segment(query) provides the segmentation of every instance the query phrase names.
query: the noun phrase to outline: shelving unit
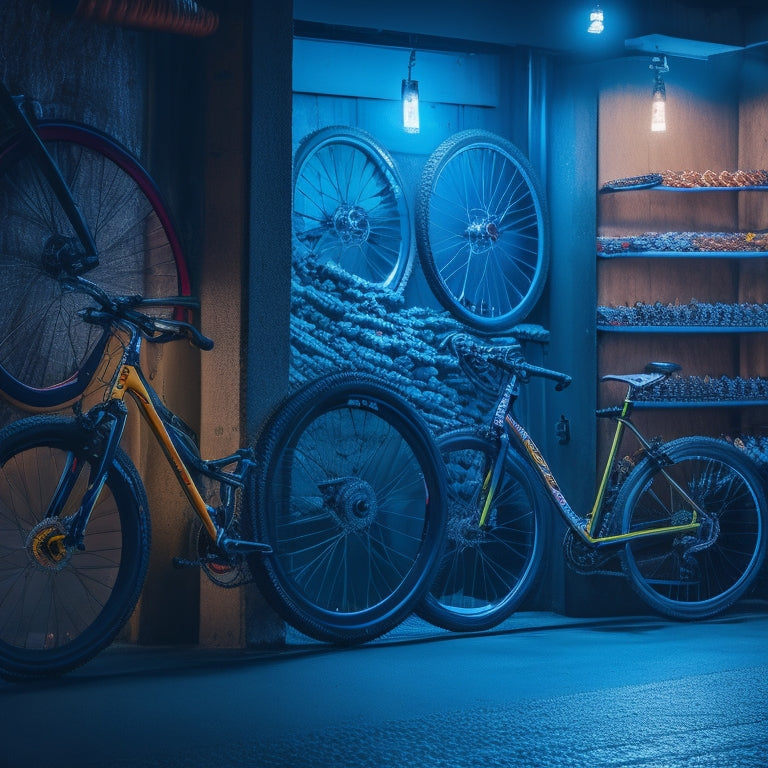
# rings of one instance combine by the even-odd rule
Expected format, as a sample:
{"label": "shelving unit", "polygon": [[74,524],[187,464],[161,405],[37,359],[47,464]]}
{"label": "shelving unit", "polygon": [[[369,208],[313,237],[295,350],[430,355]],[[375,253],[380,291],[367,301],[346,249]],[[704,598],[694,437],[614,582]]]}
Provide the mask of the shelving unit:
{"label": "shelving unit", "polygon": [[[749,228],[741,227],[740,200],[767,191],[768,187],[674,187],[646,185],[601,190],[598,196],[597,289],[598,373],[602,374],[640,369],[650,360],[667,359],[682,364],[681,376],[701,377],[702,389],[699,397],[682,399],[657,393],[637,406],[666,438],[691,433],[734,435],[752,431],[754,427],[768,422],[768,387],[754,387],[754,397],[738,396],[740,380],[768,376],[768,370],[752,369],[757,360],[749,351],[753,343],[765,344],[768,333],[768,239],[761,230],[768,222],[763,206],[750,204],[750,215],[759,214],[757,221],[749,222]],[[602,406],[621,393],[601,386]],[[752,240],[760,242],[760,249],[746,250]],[[707,250],[697,250],[695,242],[706,243]],[[722,397],[722,392],[733,390],[735,397]],[[711,250],[721,239],[724,250]]]}

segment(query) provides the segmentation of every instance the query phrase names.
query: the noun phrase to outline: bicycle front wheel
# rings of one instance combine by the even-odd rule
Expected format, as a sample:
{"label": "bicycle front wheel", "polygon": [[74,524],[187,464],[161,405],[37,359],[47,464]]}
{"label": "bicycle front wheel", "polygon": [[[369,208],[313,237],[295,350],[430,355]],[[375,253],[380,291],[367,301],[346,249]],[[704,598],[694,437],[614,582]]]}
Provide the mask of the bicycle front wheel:
{"label": "bicycle front wheel", "polygon": [[497,461],[498,447],[471,430],[458,430],[447,433],[437,441],[447,468],[448,496],[448,539],[438,576],[418,610],[420,616],[434,625],[456,632],[487,630],[499,624],[517,610],[534,582],[543,556],[544,527],[540,518],[540,503],[529,469],[517,454],[508,450],[501,480],[495,494],[487,524],[481,528],[478,522],[485,501],[484,483]]}
{"label": "bicycle front wheel", "polygon": [[[67,215],[29,148],[20,139],[0,152],[0,268],[3,278],[3,305],[0,311],[0,387],[18,403],[34,407],[55,407],[73,399],[72,384],[102,337],[102,328],[84,323],[77,313],[89,304],[89,297],[63,288],[58,278],[65,272],[62,264],[81,248]],[[139,294],[147,297],[190,296],[189,276],[179,241],[153,180],[124,148],[94,129],[64,122],[41,122],[36,129],[59,170],[96,243],[99,266],[78,265],[77,270],[111,294]],[[184,310],[165,307],[154,311],[180,316]]]}
{"label": "bicycle front wheel", "polygon": [[256,556],[252,564],[266,598],[283,618],[301,632],[318,640],[347,645],[368,641],[392,629],[410,614],[431,583],[440,559],[445,532],[444,477],[439,454],[424,422],[403,399],[370,378],[341,373],[312,382],[290,397],[268,422],[257,444],[257,502],[251,514],[255,539],[273,546],[273,554]]}
{"label": "bicycle front wheel", "polygon": [[403,287],[412,269],[413,259],[410,214],[399,173],[391,156],[371,135],[357,128],[326,127],[304,138],[296,152],[294,160],[293,220],[294,234],[301,246],[322,263],[333,262],[346,271],[378,287],[397,291]]}
{"label": "bicycle front wheel", "polygon": [[458,319],[480,332],[496,333],[505,331],[528,315],[543,291],[549,264],[549,219],[544,195],[532,165],[518,148],[503,138],[483,130],[467,130],[449,137],[432,154],[423,171],[418,193],[416,211],[416,233],[419,256],[426,279],[439,302]]}
{"label": "bicycle front wheel", "polygon": [[[0,675],[10,678],[28,678],[58,675],[79,666],[108,645],[132,614],[143,583],[149,552],[149,529],[146,500],[141,482],[129,458],[119,450],[86,528],[83,550],[66,548],[62,540],[82,499],[96,457],[89,455],[89,433],[84,432],[75,420],[50,417],[34,417],[13,423],[0,432]],[[68,492],[60,513],[54,516],[48,511],[52,500],[66,487]]]}
{"label": "bicycle front wheel", "polygon": [[[662,448],[671,463],[662,465],[648,457],[644,458],[627,478],[617,499],[617,509],[623,509],[623,533],[698,522],[698,529],[674,535],[665,534],[629,541],[623,550],[622,565],[636,592],[653,609],[672,618],[699,619],[719,613],[745,594],[757,575],[765,558],[767,533],[765,490],[752,462],[737,449],[720,440],[690,436],[671,442]],[[702,510],[697,513],[666,476],[679,485]]]}

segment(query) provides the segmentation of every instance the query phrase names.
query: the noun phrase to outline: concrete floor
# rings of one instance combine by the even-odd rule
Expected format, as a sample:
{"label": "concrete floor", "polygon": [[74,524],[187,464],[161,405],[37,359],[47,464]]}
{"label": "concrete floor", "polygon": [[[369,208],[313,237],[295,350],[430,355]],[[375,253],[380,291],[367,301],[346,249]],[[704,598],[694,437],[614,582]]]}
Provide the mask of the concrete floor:
{"label": "concrete floor", "polygon": [[69,767],[141,768],[321,768],[562,768],[766,768],[768,764],[768,604],[752,602],[708,622],[680,624],[653,617],[575,620],[541,612],[518,614],[492,633],[462,637],[435,630],[414,617],[384,639],[345,651],[293,637],[288,649],[276,653],[165,648],[113,647],[82,668],[59,680],[20,685],[0,683],[0,767],[7,768]]}

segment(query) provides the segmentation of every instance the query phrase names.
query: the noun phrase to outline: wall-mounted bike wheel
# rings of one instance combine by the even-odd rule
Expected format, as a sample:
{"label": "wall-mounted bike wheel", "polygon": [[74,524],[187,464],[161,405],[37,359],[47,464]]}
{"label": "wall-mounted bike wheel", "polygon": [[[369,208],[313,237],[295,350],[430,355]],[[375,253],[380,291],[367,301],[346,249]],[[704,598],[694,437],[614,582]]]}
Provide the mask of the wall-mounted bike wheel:
{"label": "wall-mounted bike wheel", "polygon": [[503,332],[527,316],[542,293],[549,266],[549,219],[544,195],[534,169],[519,149],[507,140],[483,130],[467,130],[449,137],[432,154],[423,171],[418,192],[416,215],[416,235],[420,260],[428,283],[440,303],[459,319],[480,332],[491,333]]}
{"label": "wall-mounted bike wheel", "polygon": [[[89,127],[61,122],[41,122],[36,129],[68,187],[96,244],[98,264],[87,263],[84,251],[68,217],[28,146],[20,139],[0,150],[0,270],[3,282],[3,301],[0,310],[0,387],[8,397],[25,406],[46,408],[61,405],[83,392],[78,382],[82,369],[103,338],[102,328],[84,322],[78,313],[91,303],[89,298],[62,285],[61,277],[79,274],[113,295],[138,294],[148,297],[190,296],[190,284],[185,259],[177,236],[153,181],[130,153],[108,137]],[[188,309],[164,307],[151,311],[182,316]]]}
{"label": "wall-mounted bike wheel", "polygon": [[413,259],[410,214],[399,173],[391,156],[372,136],[359,129],[347,127],[327,127],[310,134],[301,141],[294,158],[293,223],[294,236],[302,248],[322,263],[333,262],[349,273],[377,286],[396,291],[403,286],[411,271]]}

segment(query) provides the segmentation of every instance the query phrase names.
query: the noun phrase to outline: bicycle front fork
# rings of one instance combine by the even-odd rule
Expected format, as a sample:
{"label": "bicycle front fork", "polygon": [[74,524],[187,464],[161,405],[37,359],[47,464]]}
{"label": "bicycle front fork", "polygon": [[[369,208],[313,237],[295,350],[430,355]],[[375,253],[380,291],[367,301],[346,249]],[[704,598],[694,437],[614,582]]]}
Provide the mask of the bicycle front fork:
{"label": "bicycle front fork", "polygon": [[122,401],[110,400],[101,407],[94,408],[85,415],[80,417],[80,421],[88,436],[84,444],[77,453],[70,453],[47,512],[47,519],[59,518],[89,458],[91,462],[90,474],[85,492],[77,510],[65,520],[67,533],[57,545],[67,551],[84,550],[84,534],[93,510],[105,483],[124,429],[127,418],[127,408]]}
{"label": "bicycle front fork", "polygon": [[503,473],[505,464],[507,451],[509,450],[509,437],[506,432],[502,432],[498,439],[499,450],[493,463],[488,469],[483,484],[481,495],[481,505],[480,514],[478,525],[480,529],[486,527],[489,523],[490,518],[496,491]]}

